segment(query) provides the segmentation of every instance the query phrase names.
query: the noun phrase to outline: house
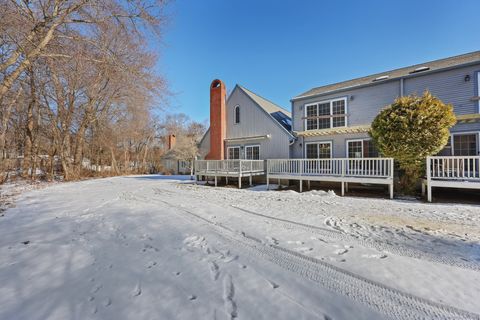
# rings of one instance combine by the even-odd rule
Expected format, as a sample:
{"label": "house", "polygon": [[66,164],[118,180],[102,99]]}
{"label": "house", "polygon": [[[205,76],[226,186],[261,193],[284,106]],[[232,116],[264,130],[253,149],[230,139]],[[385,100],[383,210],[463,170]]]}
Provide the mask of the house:
{"label": "house", "polygon": [[414,94],[420,95],[427,89],[444,102],[453,105],[458,123],[451,130],[451,141],[440,154],[445,155],[454,155],[463,156],[479,154],[480,110],[479,88],[480,84],[480,51],[470,53],[393,70],[342,82],[314,88],[292,98],[293,132],[299,138],[292,147],[292,157],[297,158],[348,158],[377,157],[378,153],[367,134],[371,123],[381,109],[393,102],[397,97]]}
{"label": "house", "polygon": [[[267,181],[274,179],[299,180],[300,192],[304,182],[323,181],[341,183],[342,193],[348,190],[348,183],[376,184],[388,186],[390,197],[393,198],[393,158],[381,158],[368,134],[372,122],[379,112],[399,97],[414,94],[421,95],[426,89],[444,102],[452,105],[458,122],[451,130],[451,140],[436,158],[429,158],[427,164],[428,199],[431,200],[431,187],[449,187],[480,188],[480,83],[480,51],[461,55],[379,73],[355,79],[311,89],[291,99],[292,114],[258,95],[238,85],[226,100],[225,85],[219,80],[213,80],[210,90],[210,127],[200,143],[200,152],[205,160],[198,163],[196,170],[200,176],[219,176],[237,176],[241,187],[241,176],[250,175],[266,175]],[[245,159],[249,161],[267,160],[265,169],[258,163],[228,163],[232,159]],[[227,162],[208,162],[209,159],[222,160],[228,158]],[[440,156],[449,156],[448,160]]]}
{"label": "house", "polygon": [[226,89],[224,83],[219,80],[214,80],[210,87],[210,126],[199,144],[200,159],[220,160],[227,159],[241,159],[258,160],[276,158],[290,158],[290,146],[294,141],[294,137],[291,131],[291,114],[283,108],[239,85],[236,85],[230,95],[226,98]]}

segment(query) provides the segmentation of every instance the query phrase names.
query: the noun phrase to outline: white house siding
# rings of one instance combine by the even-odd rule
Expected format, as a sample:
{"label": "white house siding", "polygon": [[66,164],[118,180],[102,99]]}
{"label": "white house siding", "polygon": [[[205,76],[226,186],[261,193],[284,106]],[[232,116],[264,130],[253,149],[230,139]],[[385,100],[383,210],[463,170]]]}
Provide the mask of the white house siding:
{"label": "white house siding", "polygon": [[[225,147],[225,153],[228,146],[235,146],[260,145],[260,159],[289,158],[289,142],[292,137],[281,125],[262,109],[248,96],[243,92],[241,88],[236,87],[230,96],[227,102],[227,128],[226,139],[254,137],[270,135],[270,138],[258,140],[227,141]],[[234,107],[240,105],[240,124],[234,124]],[[244,149],[240,151],[242,159],[244,156]]]}

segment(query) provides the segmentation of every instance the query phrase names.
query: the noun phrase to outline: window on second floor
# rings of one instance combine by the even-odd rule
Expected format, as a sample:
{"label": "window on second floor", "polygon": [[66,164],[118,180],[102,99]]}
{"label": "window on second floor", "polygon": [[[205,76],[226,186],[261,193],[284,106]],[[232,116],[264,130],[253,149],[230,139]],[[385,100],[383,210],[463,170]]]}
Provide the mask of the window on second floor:
{"label": "window on second floor", "polygon": [[345,127],[347,122],[346,118],[347,116],[346,112],[347,110],[347,98],[338,99],[310,104],[305,106],[305,130],[310,130],[325,129],[339,127]]}
{"label": "window on second floor", "polygon": [[236,105],[238,106],[235,106],[234,111],[234,124],[239,124],[240,122],[240,106]]}

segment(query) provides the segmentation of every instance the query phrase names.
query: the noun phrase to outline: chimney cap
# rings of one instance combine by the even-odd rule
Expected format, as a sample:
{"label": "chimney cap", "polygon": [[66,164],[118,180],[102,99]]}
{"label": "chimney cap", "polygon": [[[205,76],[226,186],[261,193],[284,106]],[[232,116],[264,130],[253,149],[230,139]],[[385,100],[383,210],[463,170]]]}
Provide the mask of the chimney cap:
{"label": "chimney cap", "polygon": [[211,89],[220,88],[218,87],[223,87],[224,85],[222,81],[218,79],[216,79],[212,81],[211,85]]}

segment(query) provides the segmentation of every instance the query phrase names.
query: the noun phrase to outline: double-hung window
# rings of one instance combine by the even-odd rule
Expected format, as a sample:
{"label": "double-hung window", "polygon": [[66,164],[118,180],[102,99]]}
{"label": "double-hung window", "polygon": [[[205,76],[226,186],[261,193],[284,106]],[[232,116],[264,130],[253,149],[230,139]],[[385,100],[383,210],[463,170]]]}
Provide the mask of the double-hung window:
{"label": "double-hung window", "polygon": [[259,160],[260,158],[260,146],[258,145],[254,145],[256,146],[245,146],[245,158],[248,160]]}
{"label": "double-hung window", "polygon": [[378,157],[379,154],[372,140],[368,139],[361,139],[357,140],[353,140],[347,141],[347,154],[348,158],[363,158]]}
{"label": "double-hung window", "polygon": [[306,143],[305,156],[309,159],[326,159],[331,158],[332,152],[331,146],[331,142],[320,142],[318,143]]}
{"label": "double-hung window", "polygon": [[347,123],[347,118],[346,120],[347,112],[347,98],[340,98],[342,99],[337,99],[326,101],[309,104],[305,105],[305,129],[310,130],[325,129],[339,127],[345,127]]}
{"label": "double-hung window", "polygon": [[228,147],[227,152],[228,150],[228,158],[229,160],[233,160],[240,159],[240,147]]}

